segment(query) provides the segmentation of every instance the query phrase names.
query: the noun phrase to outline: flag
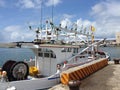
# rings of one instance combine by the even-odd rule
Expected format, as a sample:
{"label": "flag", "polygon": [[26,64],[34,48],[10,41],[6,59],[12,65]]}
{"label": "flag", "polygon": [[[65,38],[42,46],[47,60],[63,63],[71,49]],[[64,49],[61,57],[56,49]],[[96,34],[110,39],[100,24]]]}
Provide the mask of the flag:
{"label": "flag", "polygon": [[95,32],[95,27],[93,26],[91,26],[91,31],[94,32]]}

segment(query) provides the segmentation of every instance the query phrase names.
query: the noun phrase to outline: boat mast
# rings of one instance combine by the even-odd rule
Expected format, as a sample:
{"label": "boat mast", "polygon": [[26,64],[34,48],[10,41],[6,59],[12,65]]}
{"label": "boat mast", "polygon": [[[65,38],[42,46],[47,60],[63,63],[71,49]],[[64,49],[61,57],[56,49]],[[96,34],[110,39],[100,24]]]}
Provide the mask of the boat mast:
{"label": "boat mast", "polygon": [[53,19],[54,11],[54,0],[52,0],[52,4],[51,11],[52,17],[51,15],[52,21],[52,25],[53,23],[52,30],[52,40],[54,37],[55,31],[53,21],[54,23]]}
{"label": "boat mast", "polygon": [[46,27],[45,30],[46,28],[45,32],[46,30],[45,34],[46,32],[45,39],[47,42],[48,38],[48,21],[46,21]]}
{"label": "boat mast", "polygon": [[53,21],[53,14],[54,4],[54,0],[52,0],[52,23]]}
{"label": "boat mast", "polygon": [[[95,29],[92,25],[91,28],[91,33],[92,31],[91,35],[91,39],[92,41],[91,40],[92,44],[94,43],[94,35]],[[95,49],[94,44],[92,47],[92,57],[96,56],[95,55],[94,47]]]}
{"label": "boat mast", "polygon": [[42,3],[43,5],[42,0],[41,1],[41,8],[40,6],[41,11],[41,15],[39,16],[41,16],[40,21],[40,33],[41,31],[40,35],[40,39],[42,39],[42,26],[43,16],[42,5]]}

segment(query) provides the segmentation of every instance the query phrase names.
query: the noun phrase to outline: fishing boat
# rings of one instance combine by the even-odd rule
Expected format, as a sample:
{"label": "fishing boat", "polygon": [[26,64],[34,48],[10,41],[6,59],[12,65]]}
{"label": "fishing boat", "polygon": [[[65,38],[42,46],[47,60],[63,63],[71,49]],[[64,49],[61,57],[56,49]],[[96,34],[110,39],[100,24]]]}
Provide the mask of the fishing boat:
{"label": "fishing boat", "polygon": [[[6,71],[7,81],[2,81],[1,79],[0,86],[0,90],[42,90],[47,89],[55,85],[60,83],[60,74],[61,72],[73,67],[77,66],[82,65],[85,63],[88,63],[94,60],[96,60],[100,58],[109,58],[109,56],[104,52],[99,50],[98,48],[100,43],[104,42],[104,39],[97,42],[92,42],[91,45],[88,41],[88,46],[82,49],[81,50],[80,45],[71,43],[68,43],[58,40],[58,34],[50,35],[50,32],[49,35],[48,36],[48,31],[51,32],[52,30],[51,31],[46,28],[46,31],[42,31],[46,33],[46,38],[45,36],[43,41],[43,39],[39,39],[38,35],[39,31],[42,32],[38,29],[36,32],[36,38],[34,41],[30,42],[16,42],[10,43],[10,48],[11,46],[13,47],[28,48],[32,49],[35,54],[35,58],[29,61],[21,61],[9,60],[3,64],[2,69],[2,71]],[[63,30],[66,32],[72,33],[78,34],[86,35],[87,37],[92,35],[90,35],[83,33],[78,33],[68,30],[67,29],[67,28],[58,27],[50,23],[51,27],[55,29],[54,30],[59,31]],[[8,44],[1,44],[0,47],[7,47],[9,46],[9,42]],[[53,36],[57,38],[54,40],[53,41]],[[0,78],[4,78],[4,76]]]}

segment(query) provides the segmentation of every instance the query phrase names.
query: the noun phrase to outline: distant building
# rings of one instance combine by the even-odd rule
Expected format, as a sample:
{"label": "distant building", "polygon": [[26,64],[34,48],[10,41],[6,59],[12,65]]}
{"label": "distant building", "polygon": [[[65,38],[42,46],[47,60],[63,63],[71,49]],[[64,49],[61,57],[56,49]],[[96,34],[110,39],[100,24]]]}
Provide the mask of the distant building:
{"label": "distant building", "polygon": [[117,32],[116,35],[116,44],[119,45],[120,45],[120,32]]}

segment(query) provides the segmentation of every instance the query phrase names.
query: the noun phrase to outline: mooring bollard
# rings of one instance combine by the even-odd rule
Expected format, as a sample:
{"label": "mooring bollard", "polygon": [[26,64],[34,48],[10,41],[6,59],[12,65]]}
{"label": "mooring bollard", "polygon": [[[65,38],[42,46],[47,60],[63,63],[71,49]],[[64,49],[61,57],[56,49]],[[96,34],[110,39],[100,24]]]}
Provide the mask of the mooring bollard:
{"label": "mooring bollard", "polygon": [[73,81],[69,81],[68,85],[70,89],[71,90],[79,90],[80,84],[81,84],[80,80],[71,80]]}

